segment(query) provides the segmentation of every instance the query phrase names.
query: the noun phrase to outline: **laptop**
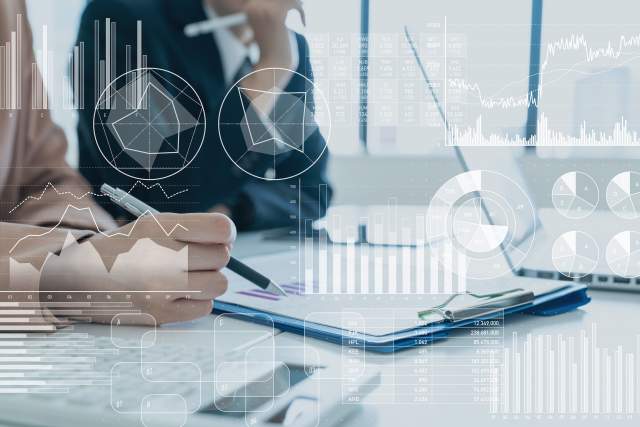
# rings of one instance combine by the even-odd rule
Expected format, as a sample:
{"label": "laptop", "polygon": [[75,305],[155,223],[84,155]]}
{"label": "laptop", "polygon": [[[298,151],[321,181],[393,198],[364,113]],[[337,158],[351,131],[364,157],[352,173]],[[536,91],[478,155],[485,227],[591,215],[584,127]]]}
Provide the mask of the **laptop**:
{"label": "laptop", "polygon": [[[515,151],[520,147],[491,148],[479,147],[465,147],[456,145],[448,120],[431,82],[409,31],[405,26],[405,36],[411,48],[419,69],[426,83],[447,132],[447,137],[464,172],[479,171],[492,171],[509,178],[521,191],[498,190],[511,206],[530,204],[531,210],[527,216],[527,209],[521,210],[510,241],[515,243],[501,248],[513,273],[518,276],[583,283],[592,288],[640,292],[640,257],[640,250],[633,249],[640,246],[640,233],[640,225],[622,221],[608,211],[596,211],[586,220],[572,221],[536,207],[517,160]],[[495,226],[500,223],[481,200],[483,213],[488,224]],[[590,257],[582,256],[580,252],[584,234],[592,238],[583,244],[590,244]],[[564,258],[555,264],[571,267],[559,270],[554,263],[560,255]],[[557,254],[559,248],[564,250]]]}

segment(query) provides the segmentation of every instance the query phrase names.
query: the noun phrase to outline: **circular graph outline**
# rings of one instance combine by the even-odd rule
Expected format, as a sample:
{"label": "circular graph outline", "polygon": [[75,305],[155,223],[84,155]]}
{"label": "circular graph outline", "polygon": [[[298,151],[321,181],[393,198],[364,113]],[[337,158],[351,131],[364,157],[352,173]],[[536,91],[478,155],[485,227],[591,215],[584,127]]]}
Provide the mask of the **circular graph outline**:
{"label": "circular graph outline", "polygon": [[[509,233],[511,237],[509,241],[503,241],[500,246],[500,251],[493,255],[492,258],[499,257],[506,261],[508,256],[509,262],[505,262],[506,269],[498,271],[486,270],[490,274],[479,277],[474,277],[467,268],[467,277],[480,280],[491,280],[502,276],[512,271],[509,267],[509,263],[516,269],[523,264],[534,243],[536,232],[535,210],[534,205],[524,189],[514,180],[499,172],[485,169],[477,169],[468,171],[455,175],[442,184],[431,199],[427,212],[426,224],[429,235],[428,243],[432,251],[438,251],[438,245],[445,243],[453,244],[452,237],[449,232],[451,226],[448,222],[452,216],[452,208],[455,209],[456,203],[461,199],[470,194],[477,193],[482,197],[482,193],[491,193],[500,194],[500,192],[489,189],[472,190],[464,192],[451,201],[447,202],[447,198],[440,197],[440,193],[447,191],[447,187],[458,184],[458,180],[465,175],[480,174],[489,174],[505,180],[517,190],[526,202],[525,208],[533,220],[533,229],[529,236],[517,245],[513,244],[514,232]],[[442,216],[433,213],[435,209],[447,206],[444,226],[436,228],[444,230],[446,235],[443,239],[435,239],[432,233],[432,218]],[[514,261],[514,254],[504,253],[514,248],[523,254],[518,261]],[[487,262],[487,258],[479,259],[465,254],[470,262]],[[513,226],[517,227],[518,214],[513,216],[514,222]],[[524,250],[517,247],[524,243],[528,246]],[[515,212],[514,207],[508,204],[509,211]],[[461,187],[460,191],[465,191]],[[440,264],[443,261],[439,259]]]}
{"label": "circular graph outline", "polygon": [[[566,172],[559,176],[554,182],[551,192],[551,200],[554,207],[557,212],[562,216],[568,219],[575,220],[581,220],[587,218],[595,212],[600,201],[600,189],[597,183],[593,177],[589,174],[581,170],[575,170]],[[555,199],[556,198],[555,191],[556,187],[559,183],[561,179],[570,173],[574,173],[582,175],[588,178],[593,185],[594,185],[596,197],[595,203],[594,203],[592,208],[588,211],[584,211],[584,215],[567,215],[568,208],[562,208],[557,206]],[[575,198],[576,197],[582,198],[576,194]]]}
{"label": "circular graph outline", "polygon": [[[248,73],[232,84],[226,93],[219,107],[217,124],[219,140],[225,153],[231,162],[240,170],[250,176],[265,181],[281,181],[295,178],[303,174],[315,165],[322,157],[327,150],[332,131],[332,124],[329,103],[324,94],[313,81],[302,74],[290,69],[278,67],[265,67]],[[221,128],[222,110],[228,97],[241,81],[247,77],[256,73],[269,70],[272,71],[283,71],[292,73],[302,77],[313,86],[314,95],[319,94],[327,110],[328,130],[327,136],[323,138],[324,142],[324,147],[311,164],[301,171],[289,176],[273,178],[257,175],[246,170],[237,163],[232,157],[225,146],[222,136]]]}
{"label": "circular graph outline", "polygon": [[[625,230],[615,234],[609,241],[606,248],[605,253],[605,258],[608,266],[611,271],[615,274],[621,277],[628,279],[634,279],[640,277],[640,268],[638,274],[633,275],[625,274],[620,274],[617,270],[617,268],[612,267],[612,262],[614,262],[610,260],[610,248],[612,244],[616,239],[619,236],[625,233],[629,233],[631,235],[636,235],[640,236],[640,232],[633,230]],[[630,251],[632,252],[627,256],[631,256],[632,253],[636,251]]]}
{"label": "circular graph outline", "polygon": [[[632,170],[626,170],[615,175],[609,182],[606,189],[605,196],[608,208],[613,213],[618,217],[624,220],[635,220],[640,219],[640,207],[637,207],[635,214],[631,215],[621,215],[618,209],[615,208],[617,205],[612,206],[609,195],[609,191],[610,187],[614,184],[614,180],[621,175],[626,174],[635,175],[640,178],[640,173]],[[632,195],[638,193],[634,193],[629,195],[630,198]]]}
{"label": "circular graph outline", "polygon": [[[169,178],[181,172],[193,162],[200,152],[204,144],[207,131],[207,124],[206,109],[198,93],[192,85],[185,79],[176,73],[166,69],[157,67],[143,67],[131,70],[124,73],[115,78],[109,85],[104,88],[99,97],[93,112],[92,119],[92,131],[95,143],[100,153],[110,166],[124,175],[135,180],[150,181],[157,181]],[[202,127],[203,125],[202,137],[197,150],[189,161],[176,171],[168,175],[155,178],[147,178],[135,176],[123,171],[111,163],[102,150],[98,141],[96,133],[96,114],[101,104],[101,100],[109,88],[120,79],[131,73],[147,71],[165,72],[183,81],[195,95],[200,106],[202,114]]]}
{"label": "circular graph outline", "polygon": [[[593,273],[597,267],[598,263],[600,259],[601,250],[597,242],[594,237],[590,234],[586,232],[579,230],[571,230],[563,233],[554,240],[551,250],[552,263],[556,271],[560,274],[568,278],[579,279],[587,276]],[[575,271],[562,271],[557,266],[554,254],[556,250],[556,246],[564,237],[570,233],[574,233],[582,235],[587,237],[596,249],[596,257],[593,266],[590,271],[583,273],[575,274]]]}
{"label": "circular graph outline", "polygon": [[[453,205],[454,209],[448,213],[451,217],[449,235],[453,238],[452,242],[455,246],[459,246],[471,254],[475,254],[481,257],[482,254],[486,255],[485,259],[496,255],[495,251],[500,249],[504,244],[506,239],[509,235],[509,232],[497,247],[499,248],[486,252],[478,252],[471,249],[461,242],[460,242],[455,229],[456,225],[456,218],[466,204],[478,200],[485,203],[486,207],[488,201],[494,203],[501,209],[502,213],[512,220],[515,228],[517,230],[518,219],[513,207],[509,205],[506,199],[500,193],[490,190],[483,190],[484,195],[475,195],[473,193],[467,193],[456,201]],[[458,222],[470,222],[468,221],[458,220]],[[509,211],[505,211],[505,205]]]}

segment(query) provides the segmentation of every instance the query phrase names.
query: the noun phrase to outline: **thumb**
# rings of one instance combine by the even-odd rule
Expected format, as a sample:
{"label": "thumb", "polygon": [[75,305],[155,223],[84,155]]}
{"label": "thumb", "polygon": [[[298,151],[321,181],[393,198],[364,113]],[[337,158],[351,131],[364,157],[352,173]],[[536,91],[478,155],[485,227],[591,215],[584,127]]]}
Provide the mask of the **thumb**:
{"label": "thumb", "polygon": [[289,10],[297,10],[300,15],[303,25],[306,26],[306,17],[305,12],[302,5],[302,1],[300,0],[288,0],[287,5]]}

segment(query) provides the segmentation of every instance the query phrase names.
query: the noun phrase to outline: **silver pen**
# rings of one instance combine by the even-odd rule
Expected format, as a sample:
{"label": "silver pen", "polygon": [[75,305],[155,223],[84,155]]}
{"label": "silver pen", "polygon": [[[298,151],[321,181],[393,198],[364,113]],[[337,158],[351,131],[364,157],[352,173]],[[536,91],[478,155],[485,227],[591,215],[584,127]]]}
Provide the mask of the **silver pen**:
{"label": "silver pen", "polygon": [[[184,28],[184,34],[188,37],[196,37],[205,34],[214,32],[218,30],[245,24],[248,22],[248,18],[245,12],[238,12],[227,15],[214,17],[209,19],[188,24]],[[306,17],[302,6],[303,2],[299,0],[295,9],[299,11],[303,26],[306,25]]]}
{"label": "silver pen", "polygon": [[[121,189],[112,187],[107,184],[103,184],[100,189],[101,193],[109,197],[113,203],[135,216],[140,217],[149,214],[156,214],[160,212]],[[247,265],[231,256],[229,262],[226,267],[230,270],[264,290],[277,295],[287,296],[287,293],[276,283]]]}
{"label": "silver pen", "polygon": [[195,37],[204,34],[213,32],[219,29],[231,27],[244,24],[247,22],[247,17],[245,13],[240,12],[203,21],[192,23],[185,26],[184,31],[185,35],[189,37]]}

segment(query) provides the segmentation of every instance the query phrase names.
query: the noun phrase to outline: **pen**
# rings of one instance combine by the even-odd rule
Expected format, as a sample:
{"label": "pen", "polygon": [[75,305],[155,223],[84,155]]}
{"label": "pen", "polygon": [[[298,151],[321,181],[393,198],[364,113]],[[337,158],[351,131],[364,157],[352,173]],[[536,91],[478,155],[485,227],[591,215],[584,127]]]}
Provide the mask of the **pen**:
{"label": "pen", "polygon": [[[210,33],[220,29],[227,28],[244,24],[248,22],[247,15],[242,12],[217,17],[189,24],[184,27],[184,32],[187,37],[196,37],[200,35]],[[304,11],[302,8],[302,2],[300,1],[296,9],[299,11],[303,25],[306,25],[306,20]]]}
{"label": "pen", "polygon": [[201,21],[189,24],[185,26],[184,31],[185,35],[189,37],[194,37],[215,31],[219,29],[226,28],[243,24],[247,22],[247,17],[245,13],[237,13],[219,17],[208,20]]}
{"label": "pen", "polygon": [[[160,212],[119,188],[114,188],[105,183],[101,187],[101,193],[109,197],[113,203],[137,217],[143,216],[149,213],[156,214]],[[231,257],[226,267],[235,273],[266,291],[285,296],[288,294],[277,284],[265,276],[233,257]]]}

